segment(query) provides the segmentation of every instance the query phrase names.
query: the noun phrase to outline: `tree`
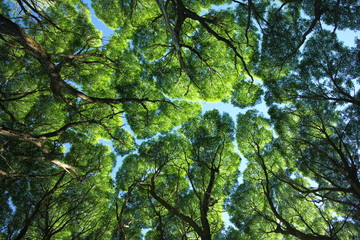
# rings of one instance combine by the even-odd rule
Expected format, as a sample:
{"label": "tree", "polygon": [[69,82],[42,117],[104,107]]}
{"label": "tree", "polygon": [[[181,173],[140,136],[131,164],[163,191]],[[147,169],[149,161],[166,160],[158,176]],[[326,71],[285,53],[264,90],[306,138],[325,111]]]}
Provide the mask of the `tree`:
{"label": "tree", "polygon": [[[55,157],[62,168],[58,168],[47,159],[48,155],[43,156],[31,143],[15,139],[7,139],[2,154],[1,191],[5,193],[2,202],[4,206],[1,211],[2,219],[1,230],[7,239],[21,239],[25,237],[40,239],[53,239],[74,238],[96,236],[105,236],[109,234],[105,230],[113,224],[113,218],[105,218],[113,211],[111,206],[113,195],[113,188],[109,172],[115,160],[114,154],[110,153],[108,147],[98,144],[93,144],[87,136],[83,134],[72,133],[68,138],[73,140],[71,148],[65,153],[62,146],[50,146],[54,149],[49,155]],[[73,166],[63,166],[63,162],[70,162]]]}
{"label": "tree", "polygon": [[[353,47],[346,46],[336,38],[340,30],[359,30],[359,3],[350,0],[288,1],[249,0],[245,1],[125,0],[88,1],[96,15],[115,32],[105,40],[91,22],[89,7],[80,0],[53,1],[49,0],[4,0],[0,4],[0,178],[2,195],[0,199],[0,238],[11,239],[31,238],[50,239],[138,239],[142,237],[142,229],[149,229],[145,238],[176,239],[198,238],[205,239],[359,239],[359,198],[360,194],[359,159],[359,40]],[[237,126],[233,125],[229,116],[215,111],[200,115],[201,106],[197,101],[223,101],[248,111],[238,116]],[[240,158],[232,143],[235,129],[238,149],[248,163],[238,184]],[[255,110],[262,99],[267,103],[269,116],[265,117]],[[235,227],[225,229],[221,216],[227,210]],[[119,157],[125,158],[115,180],[110,174]],[[111,148],[104,145],[111,140]]]}
{"label": "tree", "polygon": [[[283,73],[272,71],[264,80],[268,91],[265,96],[268,104],[271,122],[252,111],[238,117],[238,143],[240,150],[250,162],[244,176],[244,182],[233,195],[229,205],[229,210],[237,227],[241,230],[242,237],[262,238],[255,229],[259,228],[261,233],[267,233],[266,240],[270,236],[276,238],[276,233],[301,239],[356,239],[360,236],[358,232],[359,194],[358,196],[359,180],[358,131],[353,128],[358,121],[359,112],[357,83],[358,69],[354,65],[357,61],[357,48],[349,49],[337,40],[333,32],[318,28],[307,42],[301,56],[301,60],[294,61],[292,69],[285,70],[282,57],[278,65]],[[277,53],[268,54],[273,57],[284,53],[276,48]],[[323,11],[336,11],[327,6],[322,6]],[[277,135],[272,134],[271,125]],[[332,23],[325,18],[327,25]],[[285,58],[292,57],[293,52]]]}
{"label": "tree", "polygon": [[[153,81],[143,81],[142,69],[136,70],[134,58],[124,58],[126,47],[119,47],[116,40],[109,43],[107,47],[102,43],[100,31],[96,30],[90,21],[89,11],[81,1],[64,1],[60,2],[42,1],[24,1],[10,2],[6,1],[1,3],[0,25],[1,47],[1,73],[2,78],[0,107],[1,111],[1,180],[3,184],[2,212],[4,217],[1,231],[9,237],[14,237],[18,234],[29,236],[57,237],[59,228],[62,233],[68,231],[78,237],[74,229],[75,219],[79,220],[80,225],[85,224],[82,220],[96,200],[103,204],[101,213],[108,213],[107,209],[113,186],[106,186],[110,181],[109,173],[115,162],[115,156],[106,154],[105,147],[98,143],[99,139],[110,139],[114,141],[114,147],[119,154],[125,154],[135,147],[131,134],[123,128],[125,115],[134,132],[140,137],[151,136],[160,130],[165,131],[196,114],[199,110],[199,105],[180,101],[170,102],[161,90],[157,90]],[[60,197],[72,197],[56,190],[56,196],[47,201],[51,208],[45,206],[45,200],[35,201],[35,192],[48,199],[48,191],[37,184],[39,178],[44,179],[43,184],[51,186],[63,170],[75,179],[68,185],[75,185],[80,189],[72,199],[82,199],[82,193],[89,197],[82,205],[90,204],[83,212],[81,204],[67,208],[61,213],[57,211],[50,211],[58,202]],[[55,219],[58,213],[65,225],[53,226],[52,233],[43,234],[43,227],[39,227],[37,235],[33,235],[29,229],[48,218]],[[87,236],[96,234],[97,229],[108,228],[100,225],[102,221],[97,212],[94,224],[100,224],[96,228],[90,224],[81,228]],[[96,192],[98,175],[103,177],[104,194],[100,191]],[[31,216],[23,221],[21,216],[27,211]],[[105,220],[104,224],[112,223],[115,215],[111,215],[111,220]],[[73,211],[80,212],[75,218],[71,216]],[[41,215],[45,208],[50,216]],[[33,186],[26,191],[22,188],[28,185]],[[29,207],[22,207],[22,199]],[[16,191],[16,185],[22,185],[20,189]],[[32,216],[30,208],[36,208]],[[23,194],[30,190],[29,197]],[[121,62],[121,57],[127,61]],[[87,189],[92,193],[86,194]],[[14,198],[20,199],[15,203]]]}
{"label": "tree", "polygon": [[[295,135],[291,138],[293,142],[286,141],[286,136],[273,139],[271,131],[269,121],[264,118],[257,116],[256,112],[248,112],[238,118],[238,142],[243,147],[242,151],[250,162],[244,174],[244,181],[233,195],[229,206],[229,210],[237,227],[254,238],[260,238],[257,231],[251,231],[259,227],[261,234],[267,233],[277,239],[272,233],[280,233],[284,235],[291,235],[300,239],[356,239],[358,235],[357,226],[357,216],[359,200],[357,196],[356,189],[351,178],[347,181],[342,171],[342,167],[346,168],[346,164],[337,159],[336,149],[331,149],[332,141],[325,136],[323,140],[319,138],[320,134],[314,139],[309,140],[317,129],[316,125],[298,126],[290,125],[292,130],[283,134]],[[305,129],[312,133],[306,137],[296,136],[295,129],[299,129],[300,135]],[[310,124],[314,124],[317,117],[310,114],[303,117],[305,121],[312,117]]]}
{"label": "tree", "polygon": [[[118,182],[124,204],[119,214],[120,226],[126,225],[131,228],[129,217],[134,218],[134,213],[139,211],[148,213],[138,221],[143,221],[144,226],[151,228],[146,237],[150,239],[156,238],[163,239],[175,238],[176,239],[196,237],[203,239],[211,239],[218,234],[223,224],[221,218],[223,210],[222,205],[226,196],[230,191],[237,176],[237,168],[240,159],[235,150],[233,143],[234,125],[229,115],[225,114],[221,116],[218,111],[206,112],[201,118],[196,118],[185,123],[179,130],[141,144],[138,155],[132,155],[125,159],[123,167],[119,170],[116,181]],[[125,239],[126,231],[122,237]],[[136,216],[142,215],[139,212]]]}

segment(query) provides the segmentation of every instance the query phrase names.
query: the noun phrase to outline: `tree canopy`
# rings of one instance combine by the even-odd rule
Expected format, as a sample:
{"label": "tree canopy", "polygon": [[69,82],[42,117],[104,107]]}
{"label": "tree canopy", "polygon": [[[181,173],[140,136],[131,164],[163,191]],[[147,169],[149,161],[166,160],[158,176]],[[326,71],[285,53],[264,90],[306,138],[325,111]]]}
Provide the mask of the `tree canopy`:
{"label": "tree canopy", "polygon": [[[0,239],[250,239],[355,240],[360,238],[360,165],[359,160],[360,126],[360,39],[353,39],[354,45],[342,42],[344,35],[360,29],[360,4],[356,0],[282,1],[256,0],[237,1],[223,0],[156,0],[152,1],[134,0],[2,0],[0,6],[0,167]],[[220,102],[233,105],[240,112],[235,120],[220,110],[201,112],[201,102]],[[91,10],[113,33],[107,37],[91,23]],[[266,103],[267,113],[259,110],[260,103]],[[116,174],[111,174],[121,162]]]}

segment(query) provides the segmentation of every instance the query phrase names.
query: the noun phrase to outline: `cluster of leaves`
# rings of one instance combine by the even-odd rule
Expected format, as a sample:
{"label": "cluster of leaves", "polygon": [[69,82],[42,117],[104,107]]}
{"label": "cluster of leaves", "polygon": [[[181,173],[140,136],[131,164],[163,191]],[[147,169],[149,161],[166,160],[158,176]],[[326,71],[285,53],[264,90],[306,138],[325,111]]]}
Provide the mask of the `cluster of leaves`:
{"label": "cluster of leaves", "polygon": [[[140,144],[138,154],[132,154],[125,158],[124,163],[116,175],[117,191],[121,197],[118,201],[122,203],[118,211],[118,221],[120,228],[120,237],[130,236],[137,231],[139,235],[142,228],[148,227],[152,229],[147,234],[147,238],[174,239],[199,236],[203,239],[210,239],[212,235],[219,233],[223,225],[222,216],[224,198],[230,193],[233,183],[237,178],[238,167],[240,159],[232,142],[234,138],[234,125],[228,114],[221,115],[215,110],[205,114],[200,118],[192,119],[175,132],[166,134]],[[138,219],[137,223],[132,224],[133,219]],[[144,216],[137,218],[138,214]]]}
{"label": "cluster of leaves", "polygon": [[[91,5],[97,16],[115,32],[106,40],[91,22],[89,7],[80,0],[5,0],[0,2],[0,190],[0,239],[174,239],[360,239],[360,210],[359,116],[360,109],[359,79],[360,65],[358,39],[354,47],[347,47],[336,38],[339,30],[360,30],[360,4],[350,0],[290,1],[250,0],[244,1],[214,0],[193,1],[183,0],[152,1],[134,0],[92,0]],[[213,110],[200,115],[201,105],[195,101],[224,101],[249,111],[239,114],[235,125],[229,115]],[[269,110],[268,119],[255,109],[264,98]],[[126,156],[114,179],[110,175],[120,156]],[[239,181],[240,158],[248,164]],[[223,220],[224,212],[230,214],[231,226]],[[111,140],[111,148],[103,143]]]}

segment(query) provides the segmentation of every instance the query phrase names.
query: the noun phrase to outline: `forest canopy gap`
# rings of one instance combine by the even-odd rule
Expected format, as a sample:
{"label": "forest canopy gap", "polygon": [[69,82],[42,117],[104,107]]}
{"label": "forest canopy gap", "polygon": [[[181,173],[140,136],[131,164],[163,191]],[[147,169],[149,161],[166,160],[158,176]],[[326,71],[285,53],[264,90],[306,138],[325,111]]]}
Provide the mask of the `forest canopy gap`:
{"label": "forest canopy gap", "polygon": [[[0,239],[198,239],[205,240],[245,239],[360,240],[360,219],[359,112],[360,108],[359,79],[360,66],[359,39],[346,39],[353,45],[345,44],[340,39],[358,35],[360,23],[360,3],[354,0],[303,0],[281,1],[259,0],[207,0],[199,1],[177,0],[93,0],[84,2],[80,0],[2,0],[0,4],[0,189]],[[221,102],[240,110],[235,119],[221,109],[202,112],[202,102]],[[90,10],[113,32],[105,37],[92,23]],[[111,175],[118,157],[124,157],[114,179]],[[239,166],[244,161],[248,161],[239,181]],[[111,149],[99,138],[111,141]],[[266,114],[259,108],[265,104],[268,110]]]}

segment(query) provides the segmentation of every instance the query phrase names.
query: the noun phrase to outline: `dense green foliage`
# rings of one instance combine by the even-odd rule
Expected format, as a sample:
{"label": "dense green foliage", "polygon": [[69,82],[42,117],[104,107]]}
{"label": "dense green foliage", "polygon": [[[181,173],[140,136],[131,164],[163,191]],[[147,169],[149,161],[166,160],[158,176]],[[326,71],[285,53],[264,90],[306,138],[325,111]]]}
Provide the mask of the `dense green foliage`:
{"label": "dense green foliage", "polygon": [[[360,39],[350,46],[337,39],[342,33],[360,30],[360,4],[354,0],[301,0],[285,1],[251,0],[244,1],[214,0],[189,1],[185,0],[92,0],[85,3],[81,0],[2,0],[0,4],[0,192],[0,239],[284,239],[329,240],[344,239],[355,240],[360,238],[360,167],[359,158],[360,92]],[[227,114],[215,110],[201,113],[201,102],[222,101],[244,110],[235,121]],[[90,8],[114,32],[105,39],[91,21]],[[268,106],[268,115],[257,110],[262,101]],[[116,174],[111,173],[122,162]],[[240,161],[246,168],[240,170]]]}

